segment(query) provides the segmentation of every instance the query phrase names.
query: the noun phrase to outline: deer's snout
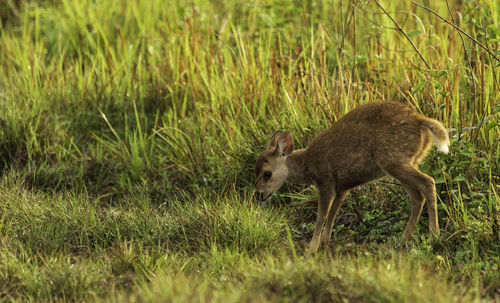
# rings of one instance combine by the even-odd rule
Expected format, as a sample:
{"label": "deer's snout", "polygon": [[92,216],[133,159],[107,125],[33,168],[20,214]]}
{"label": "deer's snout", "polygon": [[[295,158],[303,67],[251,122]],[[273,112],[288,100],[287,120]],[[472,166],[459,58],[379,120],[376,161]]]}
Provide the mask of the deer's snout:
{"label": "deer's snout", "polygon": [[268,193],[257,191],[255,194],[256,198],[260,201],[266,201],[272,194],[273,193]]}

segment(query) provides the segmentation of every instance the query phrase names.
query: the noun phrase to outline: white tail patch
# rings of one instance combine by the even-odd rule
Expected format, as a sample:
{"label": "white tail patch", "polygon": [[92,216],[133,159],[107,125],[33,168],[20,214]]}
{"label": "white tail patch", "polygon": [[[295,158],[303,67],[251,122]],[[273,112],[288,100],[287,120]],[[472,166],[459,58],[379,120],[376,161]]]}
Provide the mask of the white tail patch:
{"label": "white tail patch", "polygon": [[438,138],[433,134],[433,138],[438,150],[443,153],[446,154],[449,152],[449,146],[450,144],[448,139],[444,140],[441,140]]}
{"label": "white tail patch", "polygon": [[445,154],[447,154],[449,151],[449,147],[447,143],[443,142],[441,142],[438,146],[438,150],[444,153]]}

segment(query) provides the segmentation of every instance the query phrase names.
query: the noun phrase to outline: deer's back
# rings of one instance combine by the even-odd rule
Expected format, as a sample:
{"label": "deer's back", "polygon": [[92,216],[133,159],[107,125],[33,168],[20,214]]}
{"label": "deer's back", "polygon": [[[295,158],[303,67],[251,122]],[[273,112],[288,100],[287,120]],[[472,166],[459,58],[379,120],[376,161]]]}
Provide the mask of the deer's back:
{"label": "deer's back", "polygon": [[391,102],[381,102],[363,105],[353,110],[339,119],[334,125],[320,133],[313,139],[307,148],[309,172],[318,179],[327,178],[333,178],[338,182],[343,182],[345,187],[349,188],[367,182],[385,175],[376,163],[382,160],[390,159],[396,161],[407,161],[420,151],[422,138],[421,117],[414,109],[401,103]]}

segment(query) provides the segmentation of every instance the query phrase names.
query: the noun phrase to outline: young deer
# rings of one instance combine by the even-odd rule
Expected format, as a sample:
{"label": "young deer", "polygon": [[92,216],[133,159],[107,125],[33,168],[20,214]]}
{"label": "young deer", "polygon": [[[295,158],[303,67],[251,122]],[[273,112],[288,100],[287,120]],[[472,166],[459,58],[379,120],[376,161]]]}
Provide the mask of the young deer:
{"label": "young deer", "polygon": [[319,190],[318,210],[315,231],[309,247],[309,253],[316,253],[320,243],[329,244],[334,220],[345,197],[352,188],[388,175],[400,181],[410,196],[411,214],[402,238],[409,239],[419,218],[425,201],[428,202],[429,229],[432,234],[439,235],[435,186],[434,179],[416,169],[428,152],[433,140],[439,150],[444,153],[448,152],[449,140],[447,131],[440,122],[424,117],[406,105],[394,102],[381,102],[359,106],[341,118],[329,128],[318,134],[306,148],[293,151],[293,139],[290,131],[278,131],[274,133],[266,149],[257,160],[255,170],[258,194],[262,200],[267,200],[288,179],[297,183],[314,184]]}

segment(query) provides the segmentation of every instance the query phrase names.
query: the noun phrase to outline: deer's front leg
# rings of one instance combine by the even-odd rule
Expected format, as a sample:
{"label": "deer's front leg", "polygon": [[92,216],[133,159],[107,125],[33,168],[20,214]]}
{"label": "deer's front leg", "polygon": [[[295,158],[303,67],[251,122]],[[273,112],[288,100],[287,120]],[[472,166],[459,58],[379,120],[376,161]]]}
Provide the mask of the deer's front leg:
{"label": "deer's front leg", "polygon": [[344,200],[347,195],[348,191],[343,191],[345,192],[340,192],[336,193],[335,197],[331,206],[330,207],[327,218],[325,228],[322,233],[321,242],[322,244],[327,245],[330,243],[330,240],[333,227],[336,215],[337,215],[342,204]]}
{"label": "deer's front leg", "polygon": [[316,253],[318,249],[323,228],[330,206],[332,201],[335,196],[335,191],[333,186],[319,186],[319,192],[318,207],[316,223],[314,234],[309,246],[308,253],[312,254]]}

